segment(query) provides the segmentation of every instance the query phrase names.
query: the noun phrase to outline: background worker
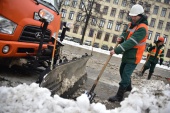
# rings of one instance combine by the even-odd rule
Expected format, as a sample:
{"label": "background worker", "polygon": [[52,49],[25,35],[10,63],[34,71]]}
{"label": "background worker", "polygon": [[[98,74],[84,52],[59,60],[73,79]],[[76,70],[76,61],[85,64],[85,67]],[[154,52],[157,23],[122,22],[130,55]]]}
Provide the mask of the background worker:
{"label": "background worker", "polygon": [[147,69],[151,69],[149,70],[148,79],[147,77],[148,80],[152,78],[151,77],[154,71],[155,67],[158,62],[159,58],[160,60],[159,64],[161,65],[163,61],[164,53],[164,39],[163,37],[159,37],[158,39],[153,45],[151,44],[148,46],[147,51],[149,52],[148,57],[148,59],[144,65],[144,67],[140,76],[143,76],[144,73]]}
{"label": "background worker", "polygon": [[110,53],[111,55],[116,54],[121,54],[123,53],[122,59],[119,71],[120,73],[121,80],[119,84],[119,88],[116,95],[109,98],[108,101],[113,102],[118,101],[122,101],[123,99],[124,93],[127,91],[131,91],[132,87],[131,86],[131,75],[139,62],[140,62],[141,58],[146,46],[146,40],[148,36],[147,34],[148,30],[148,24],[147,17],[143,15],[144,11],[143,7],[141,5],[137,4],[136,4],[132,6],[132,7],[129,14],[131,18],[131,22],[127,28],[127,29],[124,30],[120,37],[117,38],[117,42],[119,43],[119,46],[110,51]]}

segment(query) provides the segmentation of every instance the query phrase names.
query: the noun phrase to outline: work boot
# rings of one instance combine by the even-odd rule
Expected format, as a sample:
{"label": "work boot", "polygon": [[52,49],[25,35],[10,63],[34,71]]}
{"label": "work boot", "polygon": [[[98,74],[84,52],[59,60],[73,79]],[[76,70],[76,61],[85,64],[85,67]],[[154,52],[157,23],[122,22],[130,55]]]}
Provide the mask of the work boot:
{"label": "work boot", "polygon": [[139,72],[138,76],[142,77],[144,73],[146,70],[147,69],[144,69],[140,72]]}
{"label": "work boot", "polygon": [[129,91],[129,93],[132,89],[131,83],[126,89],[125,92]]}
{"label": "work boot", "polygon": [[147,80],[150,80],[152,75],[152,73],[149,73],[148,76]]}
{"label": "work boot", "polygon": [[108,101],[113,102],[117,101],[120,102],[123,100],[124,92],[125,94],[125,90],[126,89],[122,88],[119,87],[117,94],[115,96],[109,97]]}

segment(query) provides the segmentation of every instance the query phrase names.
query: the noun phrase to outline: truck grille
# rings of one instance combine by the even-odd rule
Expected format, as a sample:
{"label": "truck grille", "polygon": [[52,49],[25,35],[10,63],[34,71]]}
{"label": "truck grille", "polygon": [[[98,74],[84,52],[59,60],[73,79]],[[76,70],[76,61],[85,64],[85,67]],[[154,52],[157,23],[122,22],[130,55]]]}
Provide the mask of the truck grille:
{"label": "truck grille", "polygon": [[[23,31],[20,37],[19,41],[21,41],[33,43],[39,43],[40,41],[40,39],[36,38],[35,35],[37,32],[42,32],[41,28],[36,26],[26,26]],[[44,43],[48,43],[50,41],[51,31],[50,30],[46,30],[45,36],[43,42]]]}

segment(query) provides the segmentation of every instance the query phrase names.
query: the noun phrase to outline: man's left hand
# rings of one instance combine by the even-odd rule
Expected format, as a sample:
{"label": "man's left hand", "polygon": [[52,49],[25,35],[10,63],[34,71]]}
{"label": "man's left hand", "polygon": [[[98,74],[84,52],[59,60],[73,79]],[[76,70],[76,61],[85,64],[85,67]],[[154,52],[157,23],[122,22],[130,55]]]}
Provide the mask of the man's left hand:
{"label": "man's left hand", "polygon": [[115,54],[114,50],[111,50],[110,52],[110,56],[111,55]]}

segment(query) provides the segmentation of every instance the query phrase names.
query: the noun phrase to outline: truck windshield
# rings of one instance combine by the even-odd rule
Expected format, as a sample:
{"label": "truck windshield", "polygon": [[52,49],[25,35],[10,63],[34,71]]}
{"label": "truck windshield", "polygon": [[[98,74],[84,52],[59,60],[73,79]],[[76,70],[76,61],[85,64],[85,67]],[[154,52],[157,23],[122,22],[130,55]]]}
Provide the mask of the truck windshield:
{"label": "truck windshield", "polygon": [[56,2],[53,0],[34,0],[39,4],[41,4],[53,10],[59,14],[59,12],[57,2]]}

